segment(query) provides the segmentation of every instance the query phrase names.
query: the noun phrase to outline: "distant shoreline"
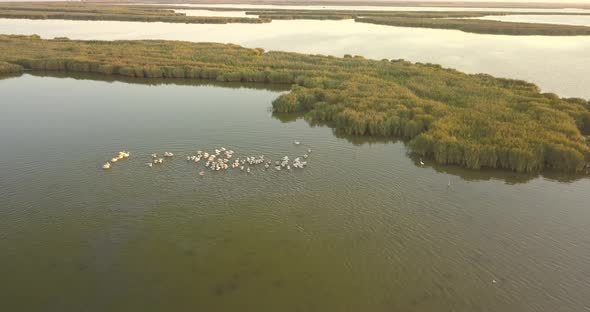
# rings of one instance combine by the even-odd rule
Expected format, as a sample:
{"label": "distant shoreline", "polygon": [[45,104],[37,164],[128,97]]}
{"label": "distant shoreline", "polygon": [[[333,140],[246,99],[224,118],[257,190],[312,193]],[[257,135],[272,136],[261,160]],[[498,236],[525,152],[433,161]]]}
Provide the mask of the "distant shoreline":
{"label": "distant shoreline", "polygon": [[378,1],[373,0],[369,1],[356,1],[328,0],[314,1],[296,0],[294,1],[288,0],[188,0],[110,0],[94,0],[90,1],[81,1],[89,3],[146,3],[169,4],[220,4],[243,5],[280,5],[303,6],[323,5],[328,6],[378,6],[382,7],[386,6],[393,7],[447,7],[451,8],[455,7],[474,8],[520,8],[543,9],[590,9],[590,3],[545,3],[541,2],[533,3],[505,2],[469,2],[451,1],[447,2],[425,1],[392,1],[388,0]]}

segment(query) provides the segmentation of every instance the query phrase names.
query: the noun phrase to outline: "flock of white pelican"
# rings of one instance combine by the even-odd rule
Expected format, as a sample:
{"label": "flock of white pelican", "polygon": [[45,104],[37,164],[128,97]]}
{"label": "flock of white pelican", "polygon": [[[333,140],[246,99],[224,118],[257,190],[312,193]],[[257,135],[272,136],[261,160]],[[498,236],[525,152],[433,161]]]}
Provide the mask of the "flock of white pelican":
{"label": "flock of white pelican", "polygon": [[124,151],[120,151],[117,156],[112,158],[111,160],[106,162],[102,167],[104,169],[110,169],[113,165],[114,164],[119,161],[122,160],[129,158],[130,154],[129,152]]}
{"label": "flock of white pelican", "polygon": [[[291,160],[289,156],[285,156],[280,159],[275,161],[266,159],[264,155],[248,156],[241,158],[237,157],[232,160],[235,154],[233,150],[220,147],[211,152],[203,151],[198,151],[193,155],[188,155],[186,158],[187,162],[204,163],[206,168],[212,171],[219,171],[231,169],[238,169],[250,173],[253,166],[262,165],[265,169],[269,169],[273,168],[278,171],[282,170],[303,169],[307,164],[307,159],[312,150],[308,149],[306,153]],[[150,167],[164,163],[165,158],[170,158],[175,155],[170,152],[164,152],[162,159],[156,154],[151,154],[151,161],[146,164]],[[103,165],[102,168],[106,170],[111,168],[113,163],[129,157],[130,153],[122,150],[119,155]],[[198,172],[201,176],[205,175],[205,171]],[[300,145],[300,141],[295,141],[294,145]]]}

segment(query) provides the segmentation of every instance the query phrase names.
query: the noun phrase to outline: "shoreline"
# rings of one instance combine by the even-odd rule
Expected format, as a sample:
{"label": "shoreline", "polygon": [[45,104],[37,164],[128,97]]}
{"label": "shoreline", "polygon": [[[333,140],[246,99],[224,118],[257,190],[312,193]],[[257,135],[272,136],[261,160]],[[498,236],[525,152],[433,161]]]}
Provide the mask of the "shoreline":
{"label": "shoreline", "polygon": [[411,63],[403,60],[368,60],[362,57],[347,55],[342,58],[244,48],[235,44],[193,43],[178,41],[150,40],[122,41],[89,41],[61,39],[44,40],[36,36],[14,36],[0,35],[0,62],[6,62],[5,68],[23,71],[89,72],[140,78],[174,78],[228,82],[268,83],[291,86],[290,92],[283,94],[273,102],[273,111],[280,113],[303,113],[310,123],[323,123],[348,135],[389,137],[409,140],[410,151],[421,156],[434,159],[436,163],[444,165],[455,164],[471,169],[492,168],[529,173],[541,172],[545,169],[583,173],[590,169],[590,102],[584,99],[559,97],[550,93],[541,93],[536,85],[524,81],[498,78],[481,74],[467,74],[432,64]]}

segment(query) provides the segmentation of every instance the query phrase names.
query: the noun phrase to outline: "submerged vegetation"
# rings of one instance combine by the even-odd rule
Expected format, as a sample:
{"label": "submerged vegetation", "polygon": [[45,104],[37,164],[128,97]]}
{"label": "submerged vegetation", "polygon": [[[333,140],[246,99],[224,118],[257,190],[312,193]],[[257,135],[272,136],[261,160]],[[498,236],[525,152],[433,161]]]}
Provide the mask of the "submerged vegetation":
{"label": "submerged vegetation", "polygon": [[292,85],[291,92],[283,94],[272,103],[275,113],[303,113],[310,122],[326,123],[344,134],[408,139],[411,151],[424,157],[432,157],[438,164],[455,164],[474,169],[485,167],[506,169],[521,172],[538,172],[548,168],[570,172],[585,172],[590,162],[590,150],[587,137],[590,133],[590,104],[584,99],[562,99],[555,95],[541,93],[535,85],[523,81],[495,78],[484,74],[470,75],[431,64],[415,64],[401,60],[385,60],[377,61],[351,56],[342,58],[281,52],[266,52],[261,49],[249,49],[230,44],[196,43],[148,40],[144,41],[102,41],[42,40],[37,36],[0,36],[0,63],[22,70],[76,72],[88,72],[144,78],[154,77],[196,79],[236,82],[253,82]]}
{"label": "submerged vegetation", "polygon": [[43,19],[89,20],[129,21],[142,22],[162,22],[173,23],[206,24],[245,23],[266,23],[271,21],[270,19],[258,18],[235,17],[187,16],[183,13],[177,13],[170,9],[151,7],[135,6],[113,5],[104,5],[66,2],[58,2],[56,3],[0,3],[0,18]]}
{"label": "submerged vegetation", "polygon": [[[512,12],[502,11],[492,12],[464,11],[460,12],[454,11],[443,12],[431,11],[410,12],[406,11],[370,11],[348,10],[299,10],[277,9],[258,9],[254,10],[235,8],[201,8],[182,6],[169,6],[93,4],[64,2],[46,3],[0,3],[0,18],[47,19],[93,20],[182,23],[203,24],[244,23],[266,23],[276,20],[312,19],[319,20],[338,20],[353,19],[357,22],[404,27],[451,29],[474,33],[489,34],[566,36],[585,35],[590,35],[590,27],[582,26],[535,23],[522,23],[477,19],[485,16],[496,15],[514,15],[540,14],[533,12]],[[258,18],[238,17],[203,16],[187,16],[183,13],[176,13],[177,9],[204,9],[218,11],[245,11],[249,15],[257,15]],[[588,13],[558,12],[544,12],[543,15],[588,15]]]}

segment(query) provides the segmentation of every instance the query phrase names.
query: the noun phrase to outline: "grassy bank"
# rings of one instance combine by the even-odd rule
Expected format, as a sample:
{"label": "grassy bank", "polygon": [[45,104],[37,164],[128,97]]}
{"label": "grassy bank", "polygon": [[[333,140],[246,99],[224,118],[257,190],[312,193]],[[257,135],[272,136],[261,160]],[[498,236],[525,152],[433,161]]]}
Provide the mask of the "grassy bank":
{"label": "grassy bank", "polygon": [[341,58],[280,52],[266,52],[261,49],[248,49],[233,45],[161,41],[92,41],[42,40],[34,36],[0,36],[0,62],[19,65],[26,69],[36,71],[90,72],[135,77],[202,79],[221,81],[269,83],[292,85],[291,91],[279,97],[272,105],[276,113],[304,112],[309,121],[326,123],[342,133],[407,139],[413,152],[426,157],[431,157],[439,164],[456,164],[475,169],[484,167],[499,168],[523,172],[537,172],[549,168],[570,172],[583,172],[590,162],[590,149],[583,136],[590,134],[590,103],[581,99],[562,99],[552,94],[542,94],[536,86],[522,81],[494,78],[487,75],[470,75],[431,64],[414,64],[401,60],[368,61],[360,57]]}
{"label": "grassy bank", "polygon": [[438,29],[452,29],[466,32],[484,34],[521,35],[565,36],[569,36],[590,35],[590,27],[582,26],[530,23],[505,22],[489,20],[469,19],[446,19],[424,18],[378,17],[359,17],[354,20],[359,22],[383,25],[406,27],[431,28]]}
{"label": "grassy bank", "polygon": [[114,5],[97,5],[77,3],[66,3],[59,2],[55,3],[0,3],[0,18],[44,19],[88,20],[123,21],[146,22],[163,22],[172,23],[205,24],[248,23],[266,23],[272,20],[263,18],[225,17],[193,16],[187,16],[182,13],[176,13],[170,9],[149,7]]}
{"label": "grassy bank", "polygon": [[21,66],[17,64],[8,63],[4,62],[0,62],[0,75],[4,74],[8,74],[19,73],[24,71],[24,68]]}
{"label": "grassy bank", "polygon": [[[466,32],[484,34],[523,35],[567,36],[590,35],[590,27],[582,26],[535,23],[522,23],[477,19],[469,19],[493,15],[498,16],[515,15],[532,15],[532,13],[503,12],[388,12],[370,11],[366,12],[360,11],[329,11],[281,10],[257,10],[245,12],[246,14],[257,15],[261,18],[274,19],[309,19],[332,20],[353,19],[358,22],[392,26],[459,30]],[[546,15],[572,15],[572,13],[563,12],[554,12]]]}

